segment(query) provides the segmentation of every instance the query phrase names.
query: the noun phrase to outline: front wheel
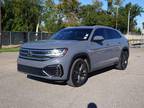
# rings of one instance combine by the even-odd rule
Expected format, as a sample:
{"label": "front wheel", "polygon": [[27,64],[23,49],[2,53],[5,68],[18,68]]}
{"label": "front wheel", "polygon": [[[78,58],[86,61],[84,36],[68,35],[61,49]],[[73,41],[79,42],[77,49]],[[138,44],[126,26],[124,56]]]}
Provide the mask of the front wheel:
{"label": "front wheel", "polygon": [[89,66],[87,60],[84,60],[80,58],[79,58],[75,60],[72,64],[70,71],[70,76],[68,81],[67,84],[74,87],[79,87],[83,85],[88,79]]}
{"label": "front wheel", "polygon": [[125,70],[127,68],[128,62],[128,52],[126,51],[122,51],[119,62],[118,63],[116,66],[117,69],[121,70]]}

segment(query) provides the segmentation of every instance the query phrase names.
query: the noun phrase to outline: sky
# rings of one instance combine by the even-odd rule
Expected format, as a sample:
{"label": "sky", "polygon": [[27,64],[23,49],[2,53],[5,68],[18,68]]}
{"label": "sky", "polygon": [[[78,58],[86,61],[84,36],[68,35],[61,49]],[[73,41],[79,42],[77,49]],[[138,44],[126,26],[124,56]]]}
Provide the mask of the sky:
{"label": "sky", "polygon": [[[144,0],[124,0],[123,5],[124,5],[130,2],[133,4],[137,4],[143,8],[144,8]],[[144,13],[141,13],[141,16],[137,16],[136,18],[137,22],[137,26],[138,28],[142,28],[142,22],[144,22]],[[78,0],[83,4],[91,4],[92,2],[92,0]],[[106,0],[100,0],[98,1],[102,1],[103,5],[103,9],[107,9],[107,4]]]}

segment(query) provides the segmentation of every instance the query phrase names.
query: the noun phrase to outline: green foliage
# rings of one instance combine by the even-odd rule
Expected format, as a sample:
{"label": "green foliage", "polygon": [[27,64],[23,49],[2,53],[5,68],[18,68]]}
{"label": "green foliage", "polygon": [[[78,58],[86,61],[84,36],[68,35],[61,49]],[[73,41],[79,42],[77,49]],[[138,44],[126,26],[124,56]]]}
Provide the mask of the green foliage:
{"label": "green foliage", "polygon": [[77,25],[78,21],[79,23],[78,14],[80,3],[76,0],[60,0],[60,4],[58,4],[58,9],[61,10],[62,10],[63,14],[63,18],[64,18],[63,22],[66,24],[64,25],[71,26]]}
{"label": "green foliage", "polygon": [[36,25],[37,25],[41,10],[40,4],[40,0],[4,0],[4,13],[2,18],[2,22],[3,30],[6,31],[35,31],[36,27]]}
{"label": "green foliage", "polygon": [[114,5],[116,5],[120,6],[124,0],[114,0],[113,3],[114,1]]}
{"label": "green foliage", "polygon": [[45,9],[43,17],[45,31],[52,32],[53,32],[58,29],[60,28],[61,24],[60,25],[61,20],[60,22],[61,19],[57,16],[59,15],[59,10],[57,10],[56,5],[53,0],[47,0],[45,3],[45,7],[44,5]]}
{"label": "green foliage", "polygon": [[11,2],[13,1],[5,0],[5,3],[2,8],[2,29],[5,31],[12,30],[12,25],[14,17],[14,13],[12,9],[8,9],[11,8],[13,8],[13,6]]}
{"label": "green foliage", "polygon": [[108,12],[101,9],[101,5],[97,5],[93,4],[94,5],[85,5],[81,7],[81,12],[79,13],[82,23],[81,21],[82,25],[101,25],[110,26],[114,27],[112,26],[114,22],[113,21],[113,16],[111,16],[111,15],[107,13]]}
{"label": "green foliage", "polygon": [[[3,31],[35,31],[37,23],[39,22],[40,24],[40,28],[39,30],[50,32],[54,32],[60,29],[68,26],[87,25],[101,25],[110,26],[115,28],[116,27],[116,23],[117,21],[117,26],[119,30],[120,30],[124,33],[126,33],[127,29],[128,15],[129,10],[131,14],[130,19],[130,31],[135,31],[136,24],[136,16],[140,15],[142,11],[142,8],[136,4],[133,4],[129,3],[124,6],[123,7],[122,2],[125,0],[105,0],[112,4],[110,4],[109,10],[106,10],[102,9],[102,2],[99,0],[93,0],[92,4],[83,5],[77,0],[57,0],[60,2],[56,3],[55,4],[55,0],[4,0],[4,5],[2,10],[3,12],[2,19],[2,23]],[[114,6],[117,4],[118,8]]]}
{"label": "green foliage", "polygon": [[141,7],[136,4],[134,5],[130,3],[129,3],[124,7],[120,7],[119,10],[118,23],[118,27],[122,32],[126,33],[127,29],[128,15],[128,11],[130,11],[130,31],[134,31],[135,29],[136,24],[137,26],[136,19],[134,18],[137,18],[135,17],[141,14],[140,9],[141,11]]}
{"label": "green foliage", "polygon": [[136,28],[132,31],[137,34],[141,34],[141,29],[140,28]]}
{"label": "green foliage", "polygon": [[15,47],[17,48],[2,48],[0,49],[0,53],[3,52],[18,52],[19,51],[19,47]]}

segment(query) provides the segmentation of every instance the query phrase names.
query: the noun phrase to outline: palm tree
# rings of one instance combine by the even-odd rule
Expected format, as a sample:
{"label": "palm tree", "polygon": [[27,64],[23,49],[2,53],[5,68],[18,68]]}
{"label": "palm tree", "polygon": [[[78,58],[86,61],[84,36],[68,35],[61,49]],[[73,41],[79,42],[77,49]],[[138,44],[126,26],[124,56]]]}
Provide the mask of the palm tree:
{"label": "palm tree", "polygon": [[108,4],[108,10],[112,9],[113,5],[115,5],[120,6],[123,2],[125,0],[106,0]]}
{"label": "palm tree", "polygon": [[108,12],[112,15],[113,12],[115,12],[116,17],[115,26],[117,30],[118,24],[117,18],[118,20],[119,7],[122,3],[124,0],[106,0],[108,3]]}
{"label": "palm tree", "polygon": [[108,4],[108,10],[111,10],[112,8],[113,0],[106,0]]}
{"label": "palm tree", "polygon": [[143,30],[144,28],[144,22],[142,24],[143,26]]}
{"label": "palm tree", "polygon": [[79,6],[79,1],[77,0],[59,0],[59,1],[61,5],[61,7],[64,13],[65,17],[65,19],[66,23],[71,25],[77,23],[78,17],[77,19],[77,14]]}
{"label": "palm tree", "polygon": [[114,4],[120,6],[124,0],[114,0]]}

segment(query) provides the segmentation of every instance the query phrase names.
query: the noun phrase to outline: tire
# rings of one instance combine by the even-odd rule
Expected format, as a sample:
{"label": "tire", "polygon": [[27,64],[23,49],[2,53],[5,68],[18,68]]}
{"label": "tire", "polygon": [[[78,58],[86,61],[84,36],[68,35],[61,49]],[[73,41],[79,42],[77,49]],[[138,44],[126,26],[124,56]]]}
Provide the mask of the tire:
{"label": "tire", "polygon": [[76,59],[72,64],[72,65],[70,69],[70,73],[69,80],[67,82],[68,85],[74,87],[79,87],[86,83],[88,79],[89,68],[89,64],[88,64],[87,60],[84,60],[80,58]]}
{"label": "tire", "polygon": [[118,64],[116,65],[116,69],[121,70],[125,70],[127,68],[128,62],[128,52],[126,51],[122,51]]}

